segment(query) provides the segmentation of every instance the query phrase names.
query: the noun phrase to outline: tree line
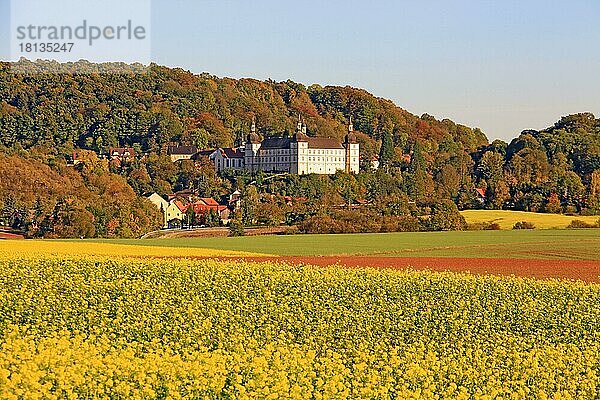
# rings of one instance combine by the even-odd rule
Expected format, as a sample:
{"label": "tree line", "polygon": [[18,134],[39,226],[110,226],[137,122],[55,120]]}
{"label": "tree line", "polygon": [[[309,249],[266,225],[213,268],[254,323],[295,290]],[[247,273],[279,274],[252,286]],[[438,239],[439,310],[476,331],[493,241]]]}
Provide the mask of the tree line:
{"label": "tree line", "polygon": [[[243,192],[243,200],[235,220],[247,225],[288,223],[303,231],[322,231],[324,226],[335,232],[363,229],[374,231],[465,228],[457,210],[479,208],[591,214],[600,213],[600,120],[588,113],[567,116],[543,131],[525,131],[509,143],[496,140],[490,144],[482,131],[425,114],[418,118],[390,102],[357,88],[313,85],[308,87],[291,81],[281,82],[223,78],[153,65],[144,74],[127,65],[118,73],[12,74],[8,63],[0,63],[0,200],[3,221],[37,235],[73,236],[132,237],[158,226],[160,217],[141,196],[154,191],[163,195],[190,188],[201,196],[224,200],[235,188]],[[351,116],[361,148],[361,173],[355,176],[341,173],[331,176],[289,176],[276,180],[229,171],[219,176],[208,160],[172,163],[166,153],[169,143],[193,144],[202,149],[238,144],[249,131],[249,122],[255,117],[261,136],[294,132],[298,112],[304,117],[310,135],[343,138]],[[128,163],[113,164],[102,158],[110,147],[133,147],[137,156]],[[68,166],[76,149],[87,161],[77,168]],[[371,170],[373,160],[379,160],[380,170]]]}

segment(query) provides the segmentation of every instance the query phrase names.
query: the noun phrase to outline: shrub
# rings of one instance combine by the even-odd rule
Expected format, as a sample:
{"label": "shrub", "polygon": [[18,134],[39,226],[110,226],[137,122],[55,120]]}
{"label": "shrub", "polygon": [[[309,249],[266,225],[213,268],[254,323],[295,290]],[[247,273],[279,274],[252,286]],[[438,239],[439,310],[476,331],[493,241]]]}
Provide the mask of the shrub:
{"label": "shrub", "polygon": [[501,228],[500,224],[496,222],[489,221],[487,222],[483,222],[473,223],[467,224],[467,230],[475,231],[484,230],[501,230]]}
{"label": "shrub", "polygon": [[578,211],[577,207],[573,206],[574,205],[570,205],[566,207],[565,208],[565,214],[568,215],[575,215]]}
{"label": "shrub", "polygon": [[229,236],[234,237],[244,236],[245,234],[244,226],[242,222],[236,219],[235,219],[230,222],[229,229]]}
{"label": "shrub", "polygon": [[594,223],[588,223],[584,221],[575,219],[575,220],[570,221],[572,222],[566,227],[569,229],[576,229],[595,228],[600,228],[600,219]]}
{"label": "shrub", "polygon": [[580,215],[585,216],[591,216],[600,215],[600,211],[599,209],[587,208],[583,208],[580,213]]}
{"label": "shrub", "polygon": [[420,231],[420,226],[418,218],[413,216],[405,216],[401,217],[397,217],[398,225],[396,231],[399,232],[416,232]]}
{"label": "shrub", "polygon": [[393,216],[383,217],[380,228],[379,232],[416,232],[420,230],[419,218],[412,216],[408,215],[406,216]]}
{"label": "shrub", "polygon": [[293,225],[295,226],[290,226],[286,228],[283,232],[283,235],[294,235],[299,234],[301,233],[298,227],[298,226]]}
{"label": "shrub", "polygon": [[299,232],[303,233],[318,234],[326,233],[330,234],[347,233],[391,232],[411,232],[420,230],[419,218],[412,216],[383,216],[377,213],[367,210],[332,210],[328,214],[322,213],[309,218],[299,223],[298,228]]}
{"label": "shrub", "polygon": [[310,234],[318,234],[341,233],[337,230],[339,230],[337,222],[334,219],[327,215],[315,215],[305,220],[298,225],[300,232]]}
{"label": "shrub", "polygon": [[535,227],[534,223],[525,221],[521,221],[516,223],[515,224],[513,227],[514,230],[527,229],[535,229]]}

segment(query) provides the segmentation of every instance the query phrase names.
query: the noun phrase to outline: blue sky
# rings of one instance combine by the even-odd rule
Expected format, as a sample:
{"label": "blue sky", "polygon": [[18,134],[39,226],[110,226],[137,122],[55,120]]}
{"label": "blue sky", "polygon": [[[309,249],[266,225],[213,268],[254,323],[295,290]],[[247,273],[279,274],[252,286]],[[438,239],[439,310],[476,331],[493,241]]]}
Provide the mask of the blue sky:
{"label": "blue sky", "polygon": [[[324,1],[152,0],[152,58],[156,63],[223,76],[283,80],[290,79],[304,83],[348,85],[364,88],[378,96],[388,98],[409,111],[419,115],[425,112],[472,126],[481,127],[491,139],[500,138],[508,140],[524,129],[548,127],[567,113],[590,111],[600,116],[600,0],[546,1],[467,1]],[[0,20],[3,31],[0,35],[0,58],[7,59],[7,24]],[[0,0],[0,15],[6,17],[8,0]]]}

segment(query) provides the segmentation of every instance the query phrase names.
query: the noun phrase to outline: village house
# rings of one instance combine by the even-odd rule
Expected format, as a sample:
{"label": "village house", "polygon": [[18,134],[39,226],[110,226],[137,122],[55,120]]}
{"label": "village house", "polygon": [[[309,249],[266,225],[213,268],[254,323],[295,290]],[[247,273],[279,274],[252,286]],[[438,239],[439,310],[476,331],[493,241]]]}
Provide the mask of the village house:
{"label": "village house", "polygon": [[133,148],[127,148],[129,147],[121,148],[112,148],[112,146],[109,150],[108,158],[111,166],[118,168],[122,167],[123,165],[131,163],[135,158],[135,152]]}
{"label": "village house", "polygon": [[168,226],[168,220],[167,209],[169,206],[169,202],[168,202],[161,196],[156,193],[152,193],[151,195],[147,196],[147,199],[151,201],[161,212],[163,216],[163,228],[167,228]]}
{"label": "village house", "polygon": [[130,162],[134,160],[135,156],[135,150],[129,147],[119,148],[115,148],[111,147],[109,150],[109,160],[118,160],[121,162]]}
{"label": "village house", "polygon": [[181,228],[185,219],[185,214],[186,208],[181,201],[177,200],[173,200],[167,208],[166,216],[167,226],[169,228]]}
{"label": "village house", "polygon": [[[212,198],[198,198],[181,196],[169,195],[169,202],[155,192],[146,197],[163,213],[163,228],[180,228],[191,222],[194,225],[202,225],[207,216],[212,212],[216,215],[222,224],[228,224],[231,211],[227,205],[222,205]],[[193,213],[195,221],[188,221],[189,215]]]}
{"label": "village house", "polygon": [[194,156],[194,155],[198,153],[198,150],[196,146],[178,146],[172,145],[167,148],[167,153],[170,157],[172,162],[176,162],[182,160],[191,160]]}
{"label": "village house", "polygon": [[481,204],[484,204],[486,202],[487,198],[487,193],[486,189],[482,188],[476,188],[475,191],[476,191],[477,199]]}
{"label": "village house", "polygon": [[234,192],[229,195],[228,204],[230,209],[234,211],[238,210],[240,208],[241,204],[241,194],[240,190],[236,189]]}
{"label": "village house", "polygon": [[72,154],[72,165],[75,166],[76,166],[82,163],[84,158],[80,151],[74,151]]}
{"label": "village house", "polygon": [[378,170],[380,167],[380,163],[379,156],[377,155],[373,155],[371,159],[371,163],[370,165],[372,170]]}
{"label": "village house", "polygon": [[219,219],[223,224],[229,223],[230,212],[229,208],[225,205],[221,205],[215,200],[211,198],[200,198],[195,202],[187,205],[186,212],[188,211],[190,207],[191,207],[195,215],[196,219],[200,224],[204,223],[203,219],[207,217],[209,213],[213,212]]}

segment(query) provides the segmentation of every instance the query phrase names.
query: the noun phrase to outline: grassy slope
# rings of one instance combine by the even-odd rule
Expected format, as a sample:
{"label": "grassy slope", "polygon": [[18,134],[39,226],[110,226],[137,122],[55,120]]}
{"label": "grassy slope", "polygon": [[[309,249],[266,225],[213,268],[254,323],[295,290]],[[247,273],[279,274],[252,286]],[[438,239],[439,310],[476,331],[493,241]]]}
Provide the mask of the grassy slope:
{"label": "grassy slope", "polygon": [[600,218],[599,216],[571,216],[556,214],[548,214],[527,212],[515,211],[481,210],[468,210],[461,213],[469,223],[494,222],[499,223],[502,229],[512,229],[515,223],[521,221],[533,222],[538,229],[561,229],[565,228],[575,219],[584,221],[593,224]]}
{"label": "grassy slope", "polygon": [[281,255],[379,255],[409,257],[476,257],[509,258],[575,259],[600,260],[600,230],[590,229],[583,230],[483,231],[449,232],[392,233],[386,234],[326,235],[268,236],[225,238],[154,239],[142,240],[113,240],[109,242],[152,246],[191,247],[245,251]]}

